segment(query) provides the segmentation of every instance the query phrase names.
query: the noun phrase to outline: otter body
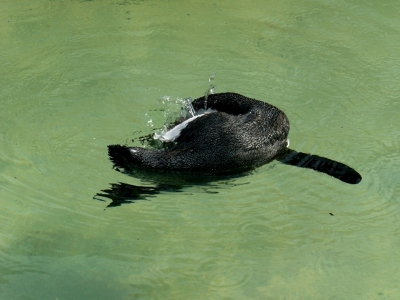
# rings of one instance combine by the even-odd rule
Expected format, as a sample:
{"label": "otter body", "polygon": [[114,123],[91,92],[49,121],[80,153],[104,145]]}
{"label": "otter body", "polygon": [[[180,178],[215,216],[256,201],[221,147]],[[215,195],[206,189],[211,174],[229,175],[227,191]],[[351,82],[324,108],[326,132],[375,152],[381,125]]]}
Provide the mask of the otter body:
{"label": "otter body", "polygon": [[170,141],[164,142],[170,145],[162,149],[153,149],[115,145],[108,146],[110,158],[116,167],[128,169],[143,169],[153,171],[170,171],[220,174],[244,172],[253,169],[276,159],[286,164],[313,169],[327,174],[349,183],[358,183],[361,179],[361,175],[346,165],[326,158],[294,151],[288,148],[289,121],[285,113],[273,105],[235,93],[218,93],[196,99],[191,103],[196,112],[211,110],[209,112],[182,123],[166,135]]}

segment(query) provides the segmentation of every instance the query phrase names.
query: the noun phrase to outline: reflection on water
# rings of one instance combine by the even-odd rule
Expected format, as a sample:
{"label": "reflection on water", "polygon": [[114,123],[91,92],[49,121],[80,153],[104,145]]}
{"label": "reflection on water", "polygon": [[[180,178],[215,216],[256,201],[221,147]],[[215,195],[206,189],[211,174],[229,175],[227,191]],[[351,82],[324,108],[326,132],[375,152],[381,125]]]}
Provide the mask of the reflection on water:
{"label": "reflection on water", "polygon": [[245,176],[250,173],[245,173],[229,175],[223,175],[215,176],[215,175],[191,173],[157,172],[134,170],[127,172],[114,167],[117,171],[134,177],[141,178],[142,185],[135,185],[122,182],[115,183],[111,183],[109,188],[102,190],[93,197],[93,199],[104,201],[104,198],[111,200],[107,207],[114,207],[122,204],[133,203],[140,200],[148,200],[161,193],[171,193],[168,198],[173,197],[174,193],[182,192],[183,188],[197,186],[207,193],[218,193],[218,190],[237,186],[242,184],[235,183],[235,179]]}
{"label": "reflection on water", "polygon": [[[120,183],[111,183],[110,185],[111,187],[103,190],[95,195],[93,199],[104,201],[103,197],[112,200],[106,207],[112,207],[119,206],[122,204],[133,203],[139,200],[148,200],[153,197],[161,193],[172,193],[181,192],[185,185],[169,184],[159,184],[155,186],[137,185],[127,184],[129,183],[118,182]],[[203,189],[203,192],[210,193],[218,193],[218,189],[236,186],[235,184],[231,183],[224,182],[223,186],[203,184],[199,186]],[[188,183],[186,186],[190,186]]]}
{"label": "reflection on water", "polygon": [[[158,187],[138,186],[120,182],[121,183],[117,183],[111,184],[111,188],[102,190],[102,193],[97,193],[94,197],[95,200],[105,201],[98,197],[108,198],[112,202],[106,207],[112,207],[119,206],[125,203],[131,203],[138,200],[145,200],[149,197],[153,197],[157,194],[164,190],[164,186]],[[174,188],[174,190],[179,190],[179,188]],[[166,187],[167,190],[170,187]]]}
{"label": "reflection on water", "polygon": [[[399,83],[400,7],[396,1],[246,1],[213,2],[157,1],[19,1],[3,0],[0,5],[0,44],[2,50],[0,80],[0,223],[0,299],[378,299],[398,299],[400,295],[399,259],[400,173]],[[150,115],[155,128],[164,124],[165,118],[156,100],[167,93],[172,99],[204,96],[205,81],[214,71],[218,78],[218,92],[232,91],[274,104],[286,112],[291,122],[290,142],[294,149],[348,163],[364,176],[359,185],[351,186],[309,170],[273,163],[245,176],[195,184],[161,185],[111,170],[105,147],[111,143],[122,143],[138,136],[133,131],[148,132],[146,112]],[[135,205],[123,205],[117,209],[104,209],[109,203],[116,205],[136,201]],[[97,191],[105,202],[92,200]]]}

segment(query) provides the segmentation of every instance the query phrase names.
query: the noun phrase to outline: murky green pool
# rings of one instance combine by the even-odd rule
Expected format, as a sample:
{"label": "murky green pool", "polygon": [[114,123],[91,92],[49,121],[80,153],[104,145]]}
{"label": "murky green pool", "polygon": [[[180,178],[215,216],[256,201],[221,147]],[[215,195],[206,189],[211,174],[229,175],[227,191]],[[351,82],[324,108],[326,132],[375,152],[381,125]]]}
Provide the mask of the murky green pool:
{"label": "murky green pool", "polygon": [[[0,299],[400,299],[400,5],[398,1],[309,1],[137,1],[133,0],[47,1],[2,0],[0,6],[0,223]],[[158,99],[163,96],[196,98],[203,95],[209,85],[208,78],[214,73],[218,92],[231,91],[272,103],[285,111],[291,122],[290,147],[347,163],[362,174],[363,180],[359,185],[348,185],[322,174],[273,162],[246,176],[204,185],[189,186],[178,192],[166,192],[136,203],[106,209],[108,202],[96,201],[92,196],[114,183],[147,184],[113,170],[107,156],[107,144],[127,143],[139,133],[151,133],[146,114],[154,114],[154,123],[163,124]]]}

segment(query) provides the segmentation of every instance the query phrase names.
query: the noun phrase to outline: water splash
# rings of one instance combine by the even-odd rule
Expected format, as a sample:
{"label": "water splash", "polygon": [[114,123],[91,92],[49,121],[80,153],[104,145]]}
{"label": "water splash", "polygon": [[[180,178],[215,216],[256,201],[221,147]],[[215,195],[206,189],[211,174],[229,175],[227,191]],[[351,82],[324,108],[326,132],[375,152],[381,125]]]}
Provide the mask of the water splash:
{"label": "water splash", "polygon": [[151,128],[154,127],[153,121],[149,115],[148,113],[145,114],[146,118],[147,120],[148,118],[147,125],[147,126]]}
{"label": "water splash", "polygon": [[216,88],[214,83],[215,79],[215,74],[213,73],[210,77],[209,79],[210,85],[206,92],[205,93],[205,111],[207,111],[207,101],[210,94],[214,94],[215,92],[215,88]]}
{"label": "water splash", "polygon": [[164,96],[159,99],[160,109],[154,110],[158,112],[161,111],[165,121],[161,124],[157,122],[157,116],[152,116],[148,113],[145,114],[147,122],[147,126],[154,130],[153,139],[159,141],[170,141],[174,139],[169,138],[168,132],[179,124],[186,123],[177,129],[182,128],[192,119],[192,120],[201,115],[215,111],[207,108],[207,100],[209,96],[215,92],[215,74],[212,74],[209,79],[210,85],[205,94],[205,108],[197,111],[192,107],[193,98],[190,97],[186,98],[174,98],[170,96]]}
{"label": "water splash", "polygon": [[190,113],[191,117],[194,117],[196,113],[191,103],[193,102],[193,99],[190,97],[183,101],[183,105],[181,113],[185,115],[181,115],[184,116]]}
{"label": "water splash", "polygon": [[165,119],[166,120],[164,125],[169,125],[169,124],[174,122],[180,115],[179,111],[182,106],[182,99],[178,98],[174,100],[169,96],[164,96],[159,99],[159,102],[161,105],[160,109],[163,113],[163,115]]}
{"label": "water splash", "polygon": [[195,111],[191,103],[194,100],[191,98],[173,98],[169,96],[164,96],[159,99],[160,107],[159,111],[162,111],[162,114],[165,120],[163,124],[158,127],[160,128],[154,131],[153,139],[163,141],[163,137],[166,132],[178,124],[189,118],[193,117],[195,115]]}

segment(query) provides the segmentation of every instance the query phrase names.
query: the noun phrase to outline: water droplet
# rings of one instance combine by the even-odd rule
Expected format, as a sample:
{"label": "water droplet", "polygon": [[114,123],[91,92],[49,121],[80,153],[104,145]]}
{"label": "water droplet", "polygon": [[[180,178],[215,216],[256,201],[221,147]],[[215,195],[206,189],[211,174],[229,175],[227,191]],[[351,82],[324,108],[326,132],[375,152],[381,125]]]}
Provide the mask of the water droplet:
{"label": "water droplet", "polygon": [[206,92],[204,98],[205,96],[204,109],[207,110],[207,102],[209,95],[214,94],[215,92],[215,87],[214,83],[215,79],[215,74],[213,73],[209,79],[210,85],[210,86]]}
{"label": "water droplet", "polygon": [[215,78],[215,73],[211,74],[211,75],[209,79],[209,82],[212,83],[214,82]]}
{"label": "water droplet", "polygon": [[196,114],[194,109],[191,103],[192,103],[193,99],[190,97],[186,99],[185,99],[183,103],[184,110],[191,115],[191,117],[195,116],[195,114]]}

